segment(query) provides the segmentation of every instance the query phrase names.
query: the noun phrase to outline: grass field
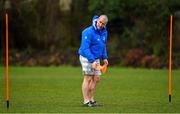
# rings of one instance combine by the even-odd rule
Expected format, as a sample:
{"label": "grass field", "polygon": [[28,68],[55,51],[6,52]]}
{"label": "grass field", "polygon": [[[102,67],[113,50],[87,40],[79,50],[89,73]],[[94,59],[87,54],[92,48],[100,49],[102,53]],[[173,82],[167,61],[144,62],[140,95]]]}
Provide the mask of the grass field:
{"label": "grass field", "polygon": [[122,112],[127,113],[142,113],[146,112],[151,113],[155,112],[162,113],[169,113],[176,112],[180,113],[180,70],[173,70],[173,82],[172,101],[170,104],[168,101],[168,70],[156,70],[142,69],[120,68],[109,68],[107,74],[102,76],[101,81],[98,86],[96,96],[96,100],[104,106],[98,107],[83,107],[81,104],[82,100],[81,89],[81,85],[83,77],[81,74],[81,67],[63,67],[50,67],[46,68],[40,67],[10,67],[9,71],[10,93],[10,107],[7,111],[5,99],[5,69],[1,67],[0,70],[1,75],[0,78],[0,112],[33,113],[48,113],[52,112],[71,113],[86,113],[84,112],[93,113],[118,113]]}

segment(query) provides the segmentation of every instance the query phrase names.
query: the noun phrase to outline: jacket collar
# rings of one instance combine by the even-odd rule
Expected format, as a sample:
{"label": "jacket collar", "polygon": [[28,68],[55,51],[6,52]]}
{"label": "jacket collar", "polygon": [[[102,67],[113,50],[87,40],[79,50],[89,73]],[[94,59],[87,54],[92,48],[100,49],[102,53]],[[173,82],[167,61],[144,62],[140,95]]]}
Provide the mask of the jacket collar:
{"label": "jacket collar", "polygon": [[99,19],[94,19],[92,24],[95,30],[98,30],[97,25],[97,20]]}

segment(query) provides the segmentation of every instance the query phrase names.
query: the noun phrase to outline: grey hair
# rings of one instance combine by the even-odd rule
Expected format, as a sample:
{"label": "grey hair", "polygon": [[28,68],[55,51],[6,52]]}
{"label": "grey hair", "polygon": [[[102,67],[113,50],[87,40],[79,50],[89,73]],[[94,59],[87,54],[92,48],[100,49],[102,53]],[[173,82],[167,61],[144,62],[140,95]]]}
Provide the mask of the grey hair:
{"label": "grey hair", "polygon": [[101,15],[100,14],[99,18],[104,18],[106,23],[108,22],[108,18],[107,15],[103,15],[105,14]]}

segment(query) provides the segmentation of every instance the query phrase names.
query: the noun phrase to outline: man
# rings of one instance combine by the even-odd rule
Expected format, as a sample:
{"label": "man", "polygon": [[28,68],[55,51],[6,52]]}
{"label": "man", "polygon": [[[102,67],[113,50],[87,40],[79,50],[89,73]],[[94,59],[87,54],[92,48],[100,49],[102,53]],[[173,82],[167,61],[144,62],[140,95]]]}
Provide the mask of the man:
{"label": "man", "polygon": [[82,67],[84,78],[82,85],[82,92],[84,100],[84,103],[82,103],[86,106],[96,106],[97,104],[94,98],[95,91],[96,85],[100,80],[101,71],[100,70],[98,66],[100,65],[100,59],[102,59],[104,64],[108,65],[106,45],[107,39],[107,34],[106,25],[108,21],[108,17],[105,15],[98,16],[94,16],[93,18],[93,22],[92,26],[89,27],[82,31],[82,38],[81,45],[79,49],[79,56]]}

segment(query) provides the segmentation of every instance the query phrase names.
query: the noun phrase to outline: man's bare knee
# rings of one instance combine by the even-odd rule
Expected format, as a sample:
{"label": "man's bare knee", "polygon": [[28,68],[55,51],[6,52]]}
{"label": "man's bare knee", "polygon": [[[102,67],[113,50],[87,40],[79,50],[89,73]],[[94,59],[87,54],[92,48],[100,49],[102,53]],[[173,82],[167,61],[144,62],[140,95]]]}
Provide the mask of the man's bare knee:
{"label": "man's bare knee", "polygon": [[85,75],[84,78],[84,80],[83,81],[87,83],[90,83],[91,79],[92,81],[92,76]]}
{"label": "man's bare knee", "polygon": [[96,83],[100,82],[100,76],[98,75],[99,76],[94,76],[94,81],[96,81]]}
{"label": "man's bare knee", "polygon": [[91,85],[89,89],[91,90],[89,91],[94,91],[95,89],[95,84]]}

